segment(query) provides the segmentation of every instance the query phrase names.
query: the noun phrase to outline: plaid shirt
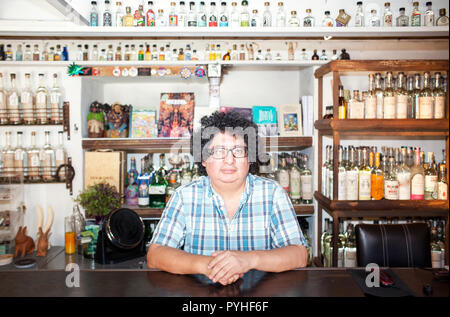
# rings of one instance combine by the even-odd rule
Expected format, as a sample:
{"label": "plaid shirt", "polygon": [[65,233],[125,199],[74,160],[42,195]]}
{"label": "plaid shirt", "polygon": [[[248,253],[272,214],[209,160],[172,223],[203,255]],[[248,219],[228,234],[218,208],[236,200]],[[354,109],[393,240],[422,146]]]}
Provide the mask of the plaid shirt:
{"label": "plaid shirt", "polygon": [[288,195],[282,187],[274,181],[249,174],[246,179],[246,185],[237,211],[231,220],[227,216],[223,199],[215,192],[210,183],[209,177],[202,177],[177,189],[168,202],[153,236],[151,243],[181,249],[192,254],[211,255],[214,251],[229,250],[249,251],[254,250],[267,250],[292,245],[300,245],[307,246]]}

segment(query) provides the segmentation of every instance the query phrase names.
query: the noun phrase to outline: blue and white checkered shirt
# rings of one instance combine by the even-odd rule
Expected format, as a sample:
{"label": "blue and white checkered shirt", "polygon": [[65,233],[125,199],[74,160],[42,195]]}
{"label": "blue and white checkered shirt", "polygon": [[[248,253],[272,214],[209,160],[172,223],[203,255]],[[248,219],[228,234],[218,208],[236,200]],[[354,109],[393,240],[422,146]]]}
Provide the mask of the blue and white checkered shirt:
{"label": "blue and white checkered shirt", "polygon": [[211,255],[214,251],[231,250],[249,251],[256,250],[267,250],[292,245],[300,245],[307,246],[288,195],[280,185],[274,181],[249,174],[246,179],[246,185],[237,211],[231,220],[227,216],[223,199],[213,189],[207,176],[202,177],[189,184],[179,187],[171,197],[163,213],[150,243],[181,249],[192,254],[205,255]]}

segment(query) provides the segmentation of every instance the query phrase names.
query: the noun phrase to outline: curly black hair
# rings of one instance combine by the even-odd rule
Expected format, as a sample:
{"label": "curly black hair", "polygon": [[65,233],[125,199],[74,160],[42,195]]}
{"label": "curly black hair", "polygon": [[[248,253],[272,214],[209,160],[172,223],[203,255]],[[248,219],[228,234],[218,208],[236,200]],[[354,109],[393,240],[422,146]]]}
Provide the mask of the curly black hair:
{"label": "curly black hair", "polygon": [[[250,165],[249,172],[255,174],[259,168],[258,152],[260,143],[259,141],[257,125],[244,117],[239,113],[235,111],[221,112],[217,111],[209,116],[205,116],[201,118],[201,127],[195,130],[192,136],[191,142],[194,159],[197,162],[205,161],[208,157],[208,152],[206,147],[218,133],[231,133],[231,134],[243,137],[248,150],[248,154]],[[206,170],[203,165],[199,164],[199,171],[202,175],[206,175]]]}

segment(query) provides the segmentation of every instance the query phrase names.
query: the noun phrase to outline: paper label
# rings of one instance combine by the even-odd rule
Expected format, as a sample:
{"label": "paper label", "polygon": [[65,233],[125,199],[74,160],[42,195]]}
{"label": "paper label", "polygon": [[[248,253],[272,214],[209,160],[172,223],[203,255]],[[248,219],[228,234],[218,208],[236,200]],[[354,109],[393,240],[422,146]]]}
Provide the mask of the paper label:
{"label": "paper label", "polygon": [[371,176],[370,172],[364,171],[363,171],[359,173],[359,199],[362,200],[370,200],[371,198]]}
{"label": "paper label", "polygon": [[303,175],[305,176],[301,176],[301,184],[302,196],[303,200],[312,200],[312,176],[310,175]]}
{"label": "paper label", "polygon": [[396,180],[385,180],[385,199],[392,200],[398,200],[399,198],[399,182]]}
{"label": "paper label", "polygon": [[375,97],[367,96],[366,99],[365,114],[365,118],[368,119],[376,119],[377,113],[377,100]]}
{"label": "paper label", "polygon": [[364,103],[362,102],[352,102],[350,105],[350,119],[364,119]]}
{"label": "paper label", "polygon": [[425,191],[428,192],[434,192],[436,187],[437,181],[437,176],[435,175],[426,175],[425,178]]}
{"label": "paper label", "polygon": [[358,198],[358,171],[347,171],[346,174],[346,181],[347,196],[347,200],[357,200]]}
{"label": "paper label", "polygon": [[387,96],[389,97],[384,97],[384,119],[395,119],[396,117],[396,97],[394,96]]}
{"label": "paper label", "polygon": [[346,195],[346,173],[345,171],[338,173],[338,180],[339,178],[338,187],[338,200],[344,200],[347,198]]}
{"label": "paper label", "polygon": [[411,197],[410,190],[410,173],[398,173],[397,177],[399,182],[399,199],[402,200],[410,200],[410,195]]}
{"label": "paper label", "polygon": [[443,119],[445,116],[445,97],[441,96],[436,96],[434,102],[434,119]]}
{"label": "paper label", "polygon": [[290,184],[290,195],[292,199],[300,199],[301,197],[301,193],[300,182],[301,184],[300,177],[300,173],[297,171],[291,173]]}
{"label": "paper label", "polygon": [[433,117],[433,98],[431,97],[419,97],[419,119],[432,119]]}
{"label": "paper label", "polygon": [[149,189],[149,195],[161,195],[165,194],[165,192],[166,186],[162,185],[158,185],[156,186],[150,186]]}
{"label": "paper label", "polygon": [[289,173],[285,170],[281,170],[279,174],[279,178],[278,180],[280,185],[288,192],[289,192]]}
{"label": "paper label", "polygon": [[408,100],[408,96],[406,95],[398,95],[397,98],[397,119],[405,119],[407,118]]}
{"label": "paper label", "polygon": [[440,200],[446,200],[448,196],[448,186],[447,184],[443,182],[439,182],[437,185],[437,199]]}
{"label": "paper label", "polygon": [[417,174],[412,177],[411,182],[411,199],[415,200],[419,200],[424,199],[424,176],[421,174]]}

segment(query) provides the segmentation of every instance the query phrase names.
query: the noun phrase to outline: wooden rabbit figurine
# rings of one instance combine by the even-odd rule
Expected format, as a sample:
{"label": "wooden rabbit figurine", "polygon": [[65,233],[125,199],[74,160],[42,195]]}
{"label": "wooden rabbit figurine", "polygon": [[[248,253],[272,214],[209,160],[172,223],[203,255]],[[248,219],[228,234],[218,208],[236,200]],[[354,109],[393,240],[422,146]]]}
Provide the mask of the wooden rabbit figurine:
{"label": "wooden rabbit figurine", "polygon": [[26,235],[26,231],[27,227],[23,227],[19,227],[19,229],[16,235],[15,240],[15,257],[17,257],[20,253],[20,257],[24,257],[26,253],[27,254],[33,253],[35,246],[34,242],[32,238]]}
{"label": "wooden rabbit figurine", "polygon": [[37,246],[37,251],[36,256],[46,256],[48,249],[48,240],[50,233],[50,228],[44,233],[42,232],[42,228],[39,228]]}

